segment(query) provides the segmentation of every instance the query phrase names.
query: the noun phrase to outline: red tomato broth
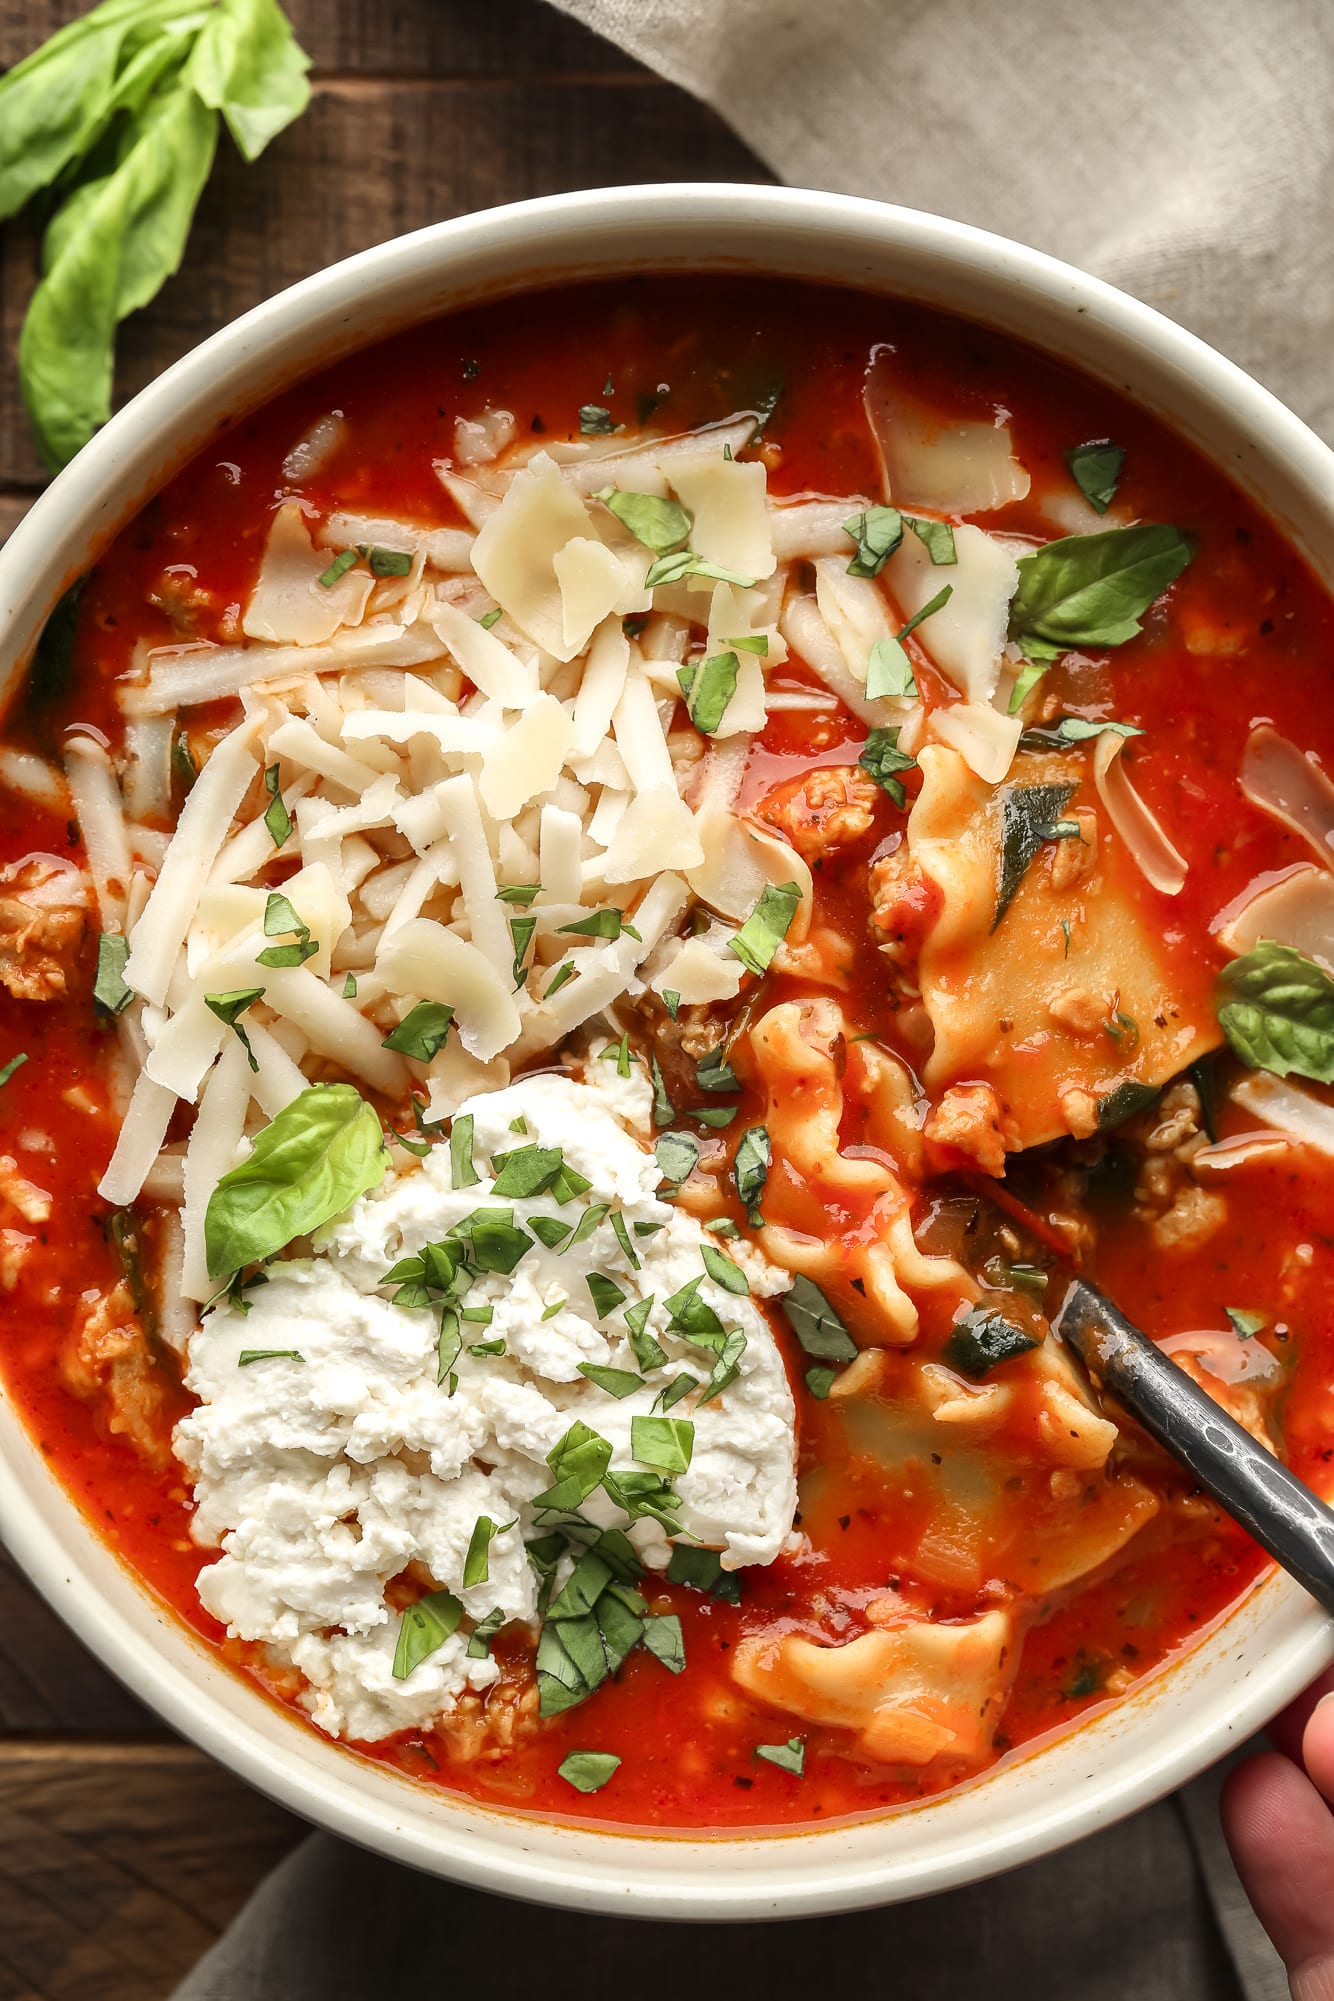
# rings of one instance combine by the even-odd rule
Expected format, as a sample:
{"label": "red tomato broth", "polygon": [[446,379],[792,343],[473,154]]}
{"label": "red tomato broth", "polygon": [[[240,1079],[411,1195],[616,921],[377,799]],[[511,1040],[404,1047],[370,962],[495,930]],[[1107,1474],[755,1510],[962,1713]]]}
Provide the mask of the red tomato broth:
{"label": "red tomato broth", "polygon": [[[70,721],[119,729],[110,689],[141,643],[167,645],[180,633],[148,600],[168,567],[186,565],[204,594],[200,636],[212,637],[253,586],[288,450],[330,408],[344,413],[348,440],[301,490],[315,504],[442,520],[450,511],[431,464],[451,451],[454,419],[494,397],[536,436],[577,437],[579,405],[598,402],[633,426],[637,401],[670,384],[653,421],[669,431],[723,418],[785,385],[765,442],[772,491],[878,494],[879,474],[861,407],[862,376],[872,347],[893,344],[920,398],[957,417],[1005,412],[1033,493],[987,523],[1044,540],[1043,493],[1070,488],[1062,453],[1084,439],[1111,436],[1128,450],[1118,502],[1145,519],[1172,521],[1197,541],[1194,561],[1134,642],[1048,677],[1066,702],[1142,726],[1131,752],[1135,783],[1190,861],[1190,882],[1176,901],[1138,891],[1160,926],[1183,997],[1203,1007],[1220,961],[1208,921],[1258,873],[1304,858],[1300,841],[1241,801],[1235,777],[1247,730],[1262,717],[1334,761],[1325,690],[1332,606],[1280,534],[1191,450],[1115,394],[996,335],[913,308],[795,285],[716,277],[635,279],[479,309],[406,334],[326,371],[224,431],[125,531],[91,578],[80,611],[78,684],[55,710],[11,718],[12,733],[50,747]],[[648,1829],[783,1827],[916,1802],[969,1774],[867,1767],[845,1732],[809,1727],[749,1699],[728,1676],[728,1657],[746,1632],[790,1630],[833,1641],[867,1630],[866,1602],[893,1589],[915,1609],[963,1618],[995,1595],[942,1590],[911,1573],[925,1513],[917,1474],[850,1448],[846,1416],[801,1389],[805,1360],[782,1332],[798,1402],[805,1549],[745,1575],[738,1607],[648,1577],[644,1595],[682,1617],[688,1666],[675,1678],[641,1651],[587,1705],[545,1724],[535,1743],[493,1763],[455,1761],[444,1730],[359,1749],[414,1778],[506,1807]],[[219,1632],[192,1588],[207,1555],[189,1543],[190,1497],[177,1468],[152,1469],[61,1383],[60,1354],[73,1290],[118,1274],[95,1187],[115,1135],[100,1076],[89,981],[71,1001],[37,1006],[0,997],[0,1060],[21,1045],[30,1057],[0,1099],[7,1150],[30,1121],[53,1139],[61,1167],[58,1208],[4,1318],[0,1371],[51,1466],[114,1550],[208,1642],[285,1700],[293,1677]],[[1333,1213],[1334,1168],[1257,1163],[1239,1171],[1227,1238],[1163,1265],[1140,1222],[1106,1204],[1088,1272],[1154,1335],[1217,1323],[1224,1306],[1270,1304],[1278,1243],[1308,1242],[1312,1257],[1284,1273],[1284,1329],[1259,1337],[1294,1359],[1285,1401],[1285,1445],[1296,1470],[1326,1486],[1334,1375],[1333,1242],[1318,1220]],[[1207,1513],[1182,1535],[1158,1518],[1105,1573],[1051,1598],[1028,1629],[996,1751],[1014,1754],[1101,1704],[1109,1666],[1139,1679],[1208,1631],[1253,1581],[1263,1559],[1233,1524]],[[848,1021],[910,1057],[866,922],[863,862],[902,835],[906,817],[884,798],[854,865],[816,871],[818,913],[850,940]],[[774,715],[752,756],[743,797],[750,808],[811,766],[855,763],[866,731],[841,712]],[[0,859],[69,847],[69,832],[6,802],[0,814]],[[556,1777],[560,1760],[574,1747],[620,1754],[617,1784],[586,1800]],[[855,1205],[818,1186],[790,1192],[828,1233],[853,1242],[868,1226]],[[800,1781],[754,1756],[795,1733],[809,1740]],[[60,1093],[81,1080],[102,1094],[97,1114],[71,1110]],[[748,1083],[732,1136],[763,1115],[763,1097]],[[768,1002],[813,991],[798,979],[772,977]],[[856,1101],[845,1111],[843,1145],[860,1141]],[[925,1348],[948,1332],[924,1306]],[[857,1299],[839,1298],[855,1333]],[[1160,1463],[1163,1486],[1187,1487]]]}

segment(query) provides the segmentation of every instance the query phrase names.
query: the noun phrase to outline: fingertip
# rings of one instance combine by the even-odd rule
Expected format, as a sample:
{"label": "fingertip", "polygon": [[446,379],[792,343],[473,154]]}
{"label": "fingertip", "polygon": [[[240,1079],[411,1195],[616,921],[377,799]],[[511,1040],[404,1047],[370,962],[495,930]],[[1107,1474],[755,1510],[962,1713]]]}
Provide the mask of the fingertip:
{"label": "fingertip", "polygon": [[1261,1921],[1289,1970],[1334,1957],[1334,1820],[1316,1788],[1290,1760],[1276,1752],[1266,1752],[1246,1761],[1230,1772],[1221,1797],[1224,1830],[1237,1870]]}
{"label": "fingertip", "polygon": [[1306,1718],[1301,1741],[1302,1761],[1310,1777],[1327,1801],[1334,1801],[1334,1695],[1324,1693]]}

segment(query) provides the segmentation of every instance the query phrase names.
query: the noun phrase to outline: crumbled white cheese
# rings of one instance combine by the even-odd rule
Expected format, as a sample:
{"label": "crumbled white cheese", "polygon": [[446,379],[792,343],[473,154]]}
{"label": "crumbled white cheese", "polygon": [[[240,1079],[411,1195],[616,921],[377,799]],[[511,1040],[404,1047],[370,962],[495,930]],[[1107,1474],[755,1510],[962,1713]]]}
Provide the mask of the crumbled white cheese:
{"label": "crumbled white cheese", "polygon": [[[669,1333],[663,1300],[703,1273],[701,1226],[655,1193],[660,1176],[648,1144],[650,1092],[640,1064],[622,1079],[615,1062],[593,1059],[586,1083],[547,1073],[469,1100],[478,1183],[455,1190],[447,1144],[387,1178],[319,1237],[316,1256],[275,1265],[248,1293],[249,1312],[215,1306],[190,1344],[187,1382],[201,1404],[177,1429],[177,1451],[196,1483],[196,1536],[224,1552],[200,1577],[201,1601],[232,1633],[287,1655],[307,1678],[306,1704],[329,1733],[374,1740],[447,1713],[463,1689],[486,1687],[497,1675],[490,1659],[468,1659],[464,1626],[400,1682],[391,1673],[399,1623],[384,1588],[405,1570],[458,1596],[471,1623],[500,1609],[507,1620],[536,1623],[539,1581],[523,1544],[536,1530],[532,1499],[552,1483],[546,1456],[578,1418],[612,1444],[612,1471],[632,1469],[631,1423],[683,1369],[705,1380],[712,1359]],[[732,1567],[771,1561],[790,1534],[796,1500],[793,1403],[780,1356],[760,1308],[704,1277],[699,1296],[748,1337],[737,1381],[702,1409],[691,1393],[672,1412],[695,1424],[691,1467],[674,1481],[684,1528]],[[592,1203],[618,1207],[642,1269],[634,1270],[608,1218],[571,1251],[534,1246],[510,1274],[482,1274],[464,1303],[492,1308],[491,1322],[463,1322],[464,1342],[506,1341],[504,1356],[459,1355],[455,1393],[437,1383],[437,1314],[393,1304],[381,1283],[389,1268],[492,1201],[491,1156],[532,1144],[559,1148],[590,1189],[561,1205],[549,1194],[512,1202],[516,1223],[547,1215],[574,1227]],[[628,1306],[652,1295],[648,1326],[669,1357],[631,1397],[619,1401],[577,1373],[581,1362],[637,1370],[621,1307],[599,1319],[586,1280],[593,1270],[617,1282]],[[464,1559],[480,1516],[508,1526],[491,1542],[487,1583],[463,1588]],[[779,1294],[790,1281],[757,1253],[735,1247],[755,1297]],[[647,1565],[664,1567],[671,1550],[660,1524],[643,1518],[628,1531]],[[600,1527],[624,1523],[622,1511],[599,1489],[581,1511]],[[239,1366],[241,1353],[255,1350],[285,1352]]]}

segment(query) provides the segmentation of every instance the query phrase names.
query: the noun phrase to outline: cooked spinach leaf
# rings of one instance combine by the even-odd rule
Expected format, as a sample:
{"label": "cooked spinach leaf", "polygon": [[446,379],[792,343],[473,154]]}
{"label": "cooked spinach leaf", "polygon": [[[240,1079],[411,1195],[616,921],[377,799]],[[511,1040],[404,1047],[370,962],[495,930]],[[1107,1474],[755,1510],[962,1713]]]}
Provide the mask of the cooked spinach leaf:
{"label": "cooked spinach leaf", "polygon": [[1044,844],[1051,839],[1075,790],[1074,783],[1046,783],[1035,786],[1009,786],[1002,795],[1002,822],[995,912],[990,930],[994,933],[1004,918],[1024,876]]}

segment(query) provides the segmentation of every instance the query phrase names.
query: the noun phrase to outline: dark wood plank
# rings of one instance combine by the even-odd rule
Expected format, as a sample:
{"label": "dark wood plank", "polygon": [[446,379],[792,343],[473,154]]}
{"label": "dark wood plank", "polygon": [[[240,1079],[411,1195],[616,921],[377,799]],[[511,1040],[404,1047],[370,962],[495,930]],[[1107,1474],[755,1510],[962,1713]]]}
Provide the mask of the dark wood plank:
{"label": "dark wood plank", "polygon": [[0,1739],[13,1732],[46,1733],[62,1730],[84,1733],[144,1732],[155,1728],[154,1719],[122,1686],[99,1666],[91,1653],[30,1587],[6,1554],[0,1549]]}
{"label": "dark wood plank", "polygon": [[173,1744],[103,1743],[80,1746],[76,1756],[62,1742],[0,1742],[0,2001],[163,2001],[246,1899],[257,1880],[302,1836],[302,1826],[186,1746]]}
{"label": "dark wood plank", "polygon": [[[286,12],[318,72],[352,70],[374,75],[542,76],[552,81],[571,74],[635,74],[637,66],[615,47],[537,0],[415,0],[285,0]],[[20,60],[58,27],[88,10],[89,0],[0,0],[0,69]]]}

